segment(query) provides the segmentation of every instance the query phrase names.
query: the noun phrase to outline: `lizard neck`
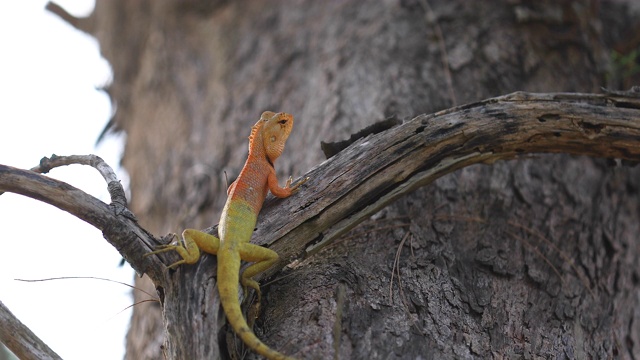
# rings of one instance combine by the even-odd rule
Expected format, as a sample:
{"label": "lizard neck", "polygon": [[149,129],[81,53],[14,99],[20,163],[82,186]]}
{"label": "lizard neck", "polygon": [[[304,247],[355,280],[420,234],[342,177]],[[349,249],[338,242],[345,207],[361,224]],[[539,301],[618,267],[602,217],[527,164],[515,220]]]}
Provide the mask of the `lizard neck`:
{"label": "lizard neck", "polygon": [[[268,190],[267,183],[267,179],[269,172],[269,167],[274,167],[269,160],[264,146],[262,130],[262,121],[260,121],[253,126],[249,139],[249,153],[246,161],[238,177],[229,192],[227,202],[223,211],[222,218],[227,218],[229,212],[234,213],[233,209],[240,207],[249,207],[256,216],[259,212]],[[246,216],[241,217],[246,219]],[[252,230],[254,225],[251,225]]]}
{"label": "lizard neck", "polygon": [[269,158],[264,147],[264,140],[262,131],[264,122],[260,121],[253,126],[252,131],[249,138],[249,148],[248,161],[265,161],[273,167],[273,162]]}

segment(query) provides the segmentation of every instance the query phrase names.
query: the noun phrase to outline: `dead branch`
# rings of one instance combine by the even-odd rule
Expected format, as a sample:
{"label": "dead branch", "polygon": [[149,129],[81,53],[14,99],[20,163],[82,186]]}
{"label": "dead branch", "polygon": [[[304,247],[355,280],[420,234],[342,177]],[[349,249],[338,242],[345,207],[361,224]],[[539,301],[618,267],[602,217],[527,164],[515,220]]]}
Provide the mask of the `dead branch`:
{"label": "dead branch", "polygon": [[94,11],[89,17],[83,18],[79,18],[74,16],[69,13],[62,7],[56,3],[51,1],[46,4],[45,9],[61,18],[61,19],[69,24],[75,28],[86,33],[92,33],[94,25]]}
{"label": "dead branch", "polygon": [[[124,214],[134,220],[136,220],[134,215],[128,210],[125,192],[113,169],[101,158],[93,154],[83,155],[58,156],[54,154],[49,158],[43,157],[38,165],[30,169],[31,171],[44,174],[57,167],[70,165],[74,164],[87,165],[96,169],[106,181],[112,204],[118,207],[118,212]],[[3,191],[0,191],[0,195],[2,195]]]}
{"label": "dead branch", "polygon": [[519,92],[446,110],[430,115],[421,115],[399,126],[358,140],[349,147],[305,174],[310,178],[298,194],[284,200],[270,201],[263,207],[254,239],[256,243],[267,244],[281,255],[281,266],[314,253],[396,199],[453,171],[477,163],[490,164],[498,160],[513,159],[532,153],[563,153],[621,160],[634,164],[640,161],[640,99],[638,91],[601,94],[561,93],[539,94]]}
{"label": "dead branch", "polygon": [[119,182],[115,173],[111,167],[101,158],[95,155],[82,155],[60,156],[54,154],[49,158],[43,157],[38,165],[29,170],[39,173],[47,173],[56,167],[72,165],[73,164],[87,165],[96,169],[103,177],[107,183],[114,181]]}
{"label": "dead branch", "polygon": [[48,359],[55,360],[62,359],[39,338],[16,318],[5,306],[1,301],[0,304],[0,342],[4,344],[19,358],[25,360],[35,360]]}
{"label": "dead branch", "polygon": [[[105,239],[117,249],[139,274],[147,274],[155,281],[160,281],[163,275],[163,267],[157,259],[143,258],[144,254],[150,251],[158,241],[148,232],[139,226],[128,210],[124,211],[121,203],[113,203],[108,205],[96,198],[64,182],[44,176],[32,171],[19,169],[4,165],[0,165],[0,191],[17,193],[52,205],[71,214],[101,230]],[[115,180],[109,182],[108,186],[113,195],[113,189],[119,187],[119,182]],[[124,195],[124,191],[120,187],[119,191]],[[117,201],[120,195],[114,197]]]}

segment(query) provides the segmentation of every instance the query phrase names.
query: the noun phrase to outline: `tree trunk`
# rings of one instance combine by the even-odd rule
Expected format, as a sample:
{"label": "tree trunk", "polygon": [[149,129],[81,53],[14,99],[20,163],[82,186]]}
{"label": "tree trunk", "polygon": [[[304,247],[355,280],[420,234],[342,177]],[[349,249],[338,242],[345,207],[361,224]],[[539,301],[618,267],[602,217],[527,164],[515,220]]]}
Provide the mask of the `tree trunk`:
{"label": "tree trunk", "polygon": [[[550,2],[404,0],[362,3],[358,1],[98,1],[93,16],[75,25],[96,35],[115,75],[109,90],[117,106],[113,126],[128,134],[123,164],[131,176],[132,209],[144,227],[157,234],[215,225],[226,196],[226,185],[238,174],[247,152],[247,136],[262,110],[285,111],[295,115],[296,124],[284,154],[275,166],[280,176],[300,175],[324,159],[318,142],[340,140],[366,126],[391,116],[403,119],[518,90],[545,92],[567,91],[595,92],[609,79],[622,81],[609,59],[610,49],[628,40],[622,37],[638,24],[625,4],[576,1]],[[299,358],[599,358],[639,358],[640,318],[638,311],[638,270],[639,168],[612,166],[606,160],[548,154],[528,159],[464,168],[388,206],[333,245],[277,274],[263,289],[263,311],[254,328],[258,337],[274,349]],[[160,290],[168,322],[163,323],[160,305],[136,305],[127,341],[127,359],[155,359],[183,355],[186,359],[228,357],[238,342],[223,323],[214,289],[215,259],[207,257],[198,264],[173,273],[173,285]]]}

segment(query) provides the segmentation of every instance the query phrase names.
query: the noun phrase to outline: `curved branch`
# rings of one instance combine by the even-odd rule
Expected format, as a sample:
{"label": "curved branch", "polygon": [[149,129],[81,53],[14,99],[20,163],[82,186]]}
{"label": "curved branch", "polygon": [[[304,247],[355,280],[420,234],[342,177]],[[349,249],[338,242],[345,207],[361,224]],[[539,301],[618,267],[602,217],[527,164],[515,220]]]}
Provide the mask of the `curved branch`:
{"label": "curved branch", "polygon": [[396,199],[449,173],[469,165],[480,163],[490,164],[498,160],[515,159],[522,155],[534,153],[565,153],[607,158],[617,158],[634,163],[640,162],[640,99],[637,92],[598,94],[579,94],[573,93],[539,94],[518,92],[512,94],[454,108],[429,115],[421,115],[401,125],[380,133],[357,140],[349,147],[305,174],[311,178],[296,195],[284,200],[270,200],[263,208],[253,242],[267,244],[281,255],[281,263],[270,271],[275,271],[289,262],[314,253]]}
{"label": "curved branch", "polygon": [[[92,154],[84,155],[58,156],[54,154],[49,158],[43,157],[38,165],[29,170],[39,173],[47,173],[57,167],[75,164],[86,165],[93,167],[100,173],[107,183],[108,191],[113,205],[119,207],[118,212],[124,214],[135,221],[135,217],[127,208],[127,202],[125,192],[113,169],[100,157]],[[3,191],[0,191],[0,195],[2,195]]]}
{"label": "curved branch", "polygon": [[[105,239],[117,249],[139,274],[147,273],[154,281],[160,281],[163,276],[163,267],[157,259],[150,257],[143,257],[158,241],[148,232],[139,226],[128,211],[122,211],[121,205],[108,205],[96,198],[64,182],[41,175],[32,171],[19,169],[4,165],[0,165],[0,191],[6,191],[16,193],[48,203],[70,213],[75,216],[101,230]],[[109,183],[110,187],[114,182],[113,181]]]}
{"label": "curved branch", "polygon": [[100,157],[92,154],[85,155],[58,156],[54,154],[49,158],[43,157],[40,161],[39,165],[31,169],[31,171],[42,173],[48,173],[52,168],[74,164],[87,165],[92,167],[97,170],[107,183],[107,189],[110,195],[111,204],[117,207],[117,212],[125,215],[133,220],[136,220],[134,215],[128,210],[125,192],[113,169]]}
{"label": "curved branch", "polygon": [[86,155],[81,155],[59,156],[54,154],[49,158],[43,157],[38,165],[29,170],[40,173],[47,173],[53,169],[53,168],[75,164],[87,165],[96,169],[103,177],[107,183],[114,181],[119,182],[115,173],[109,165],[105,163],[103,159],[98,156],[92,154]]}

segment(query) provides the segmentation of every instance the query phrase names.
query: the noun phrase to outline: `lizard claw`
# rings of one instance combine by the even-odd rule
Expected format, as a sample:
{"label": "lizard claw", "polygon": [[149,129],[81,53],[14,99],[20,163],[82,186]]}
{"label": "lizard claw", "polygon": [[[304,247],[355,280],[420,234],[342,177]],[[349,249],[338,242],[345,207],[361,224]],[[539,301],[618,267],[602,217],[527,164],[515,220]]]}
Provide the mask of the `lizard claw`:
{"label": "lizard claw", "polygon": [[247,313],[247,321],[249,328],[253,328],[256,319],[259,317],[260,313],[260,304],[261,303],[257,302],[251,305]]}
{"label": "lizard claw", "polygon": [[184,260],[180,260],[176,262],[175,262],[168,266],[166,267],[169,269],[175,269],[180,265],[184,264],[187,262]]}
{"label": "lizard claw", "polygon": [[287,182],[287,186],[288,188],[289,186],[292,192],[293,193],[297,192],[300,186],[305,183],[311,178],[307,177],[306,177],[299,181],[298,183],[290,187],[291,184],[292,180],[292,179],[291,176]]}
{"label": "lizard claw", "polygon": [[163,239],[162,240],[169,238],[175,239],[174,240],[167,244],[162,244],[155,246],[154,251],[144,254],[143,257],[146,257],[152,255],[170,251],[182,246],[179,242],[177,234],[173,233],[171,233],[161,238]]}

